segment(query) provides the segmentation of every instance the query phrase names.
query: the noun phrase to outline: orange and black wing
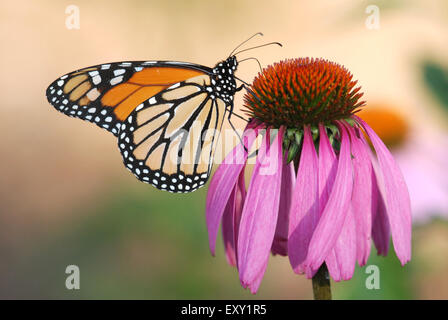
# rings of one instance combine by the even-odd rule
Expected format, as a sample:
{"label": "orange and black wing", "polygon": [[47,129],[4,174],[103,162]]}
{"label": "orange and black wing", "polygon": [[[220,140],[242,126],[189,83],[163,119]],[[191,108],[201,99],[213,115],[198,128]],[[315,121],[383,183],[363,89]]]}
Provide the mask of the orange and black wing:
{"label": "orange and black wing", "polygon": [[125,166],[141,181],[152,184],[159,189],[174,192],[190,192],[204,185],[210,174],[214,153],[226,110],[232,110],[236,86],[233,74],[237,67],[236,57],[230,57],[225,61],[219,62],[213,69],[195,64],[167,61],[125,62],[104,64],[83,69],[64,75],[52,83],[47,90],[47,99],[59,111],[67,115],[89,121],[111,132],[118,137],[118,144]]}
{"label": "orange and black wing", "polygon": [[212,70],[207,67],[190,63],[163,61],[141,61],[137,62],[123,62],[103,64],[78,70],[65,75],[54,81],[48,88],[46,92],[48,101],[59,111],[69,116],[92,122],[118,136],[121,125],[135,109],[140,104],[176,83],[183,81],[187,79],[210,74]]}

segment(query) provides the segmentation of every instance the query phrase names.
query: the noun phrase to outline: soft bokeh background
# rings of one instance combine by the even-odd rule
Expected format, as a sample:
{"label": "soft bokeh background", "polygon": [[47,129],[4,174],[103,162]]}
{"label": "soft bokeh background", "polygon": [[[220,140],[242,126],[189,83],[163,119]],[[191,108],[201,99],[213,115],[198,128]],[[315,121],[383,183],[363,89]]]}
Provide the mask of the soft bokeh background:
{"label": "soft bokeh background", "polygon": [[[204,0],[150,1],[0,1],[1,74],[0,81],[0,160],[0,298],[46,298],[245,299],[312,299],[311,283],[302,276],[294,275],[286,257],[271,257],[263,283],[255,297],[240,287],[237,273],[226,264],[221,244],[215,259],[209,255],[204,214],[206,187],[187,195],[172,195],[139,182],[123,167],[114,136],[90,124],[66,117],[54,110],[46,101],[45,89],[55,78],[75,69],[101,63],[124,60],[176,60],[194,62],[210,66],[227,56],[237,44],[255,32],[262,31],[266,37],[253,42],[281,41],[284,48],[269,47],[243,54],[240,58],[256,56],[264,66],[282,59],[305,56],[324,57],[345,65],[362,84],[368,105],[384,107],[398,113],[406,125],[396,149],[400,154],[401,145],[418,154],[420,145],[405,137],[426,137],[419,140],[434,142],[440,158],[434,160],[423,155],[426,162],[412,162],[410,173],[441,164],[445,175],[433,174],[438,178],[440,196],[426,201],[435,206],[424,207],[421,215],[426,216],[414,229],[413,260],[403,269],[393,253],[387,258],[377,257],[374,251],[368,263],[379,266],[381,273],[381,289],[367,290],[365,268],[358,268],[352,281],[333,284],[336,299],[356,298],[361,299],[448,299],[448,226],[443,217],[448,214],[438,203],[447,199],[448,181],[442,145],[447,146],[448,110],[448,3],[444,0],[395,0],[361,1],[355,0],[273,1],[208,1]],[[81,290],[68,291],[65,287],[65,267],[73,263],[81,269]],[[77,5],[80,10],[80,30],[68,30],[65,25],[67,5]],[[371,30],[365,26],[368,4],[380,7],[380,30]],[[254,61],[241,64],[237,76],[250,82],[259,70]],[[237,108],[242,105],[242,94],[238,93]],[[423,188],[422,195],[433,195],[432,191]],[[390,123],[388,129],[393,131],[396,126]]]}

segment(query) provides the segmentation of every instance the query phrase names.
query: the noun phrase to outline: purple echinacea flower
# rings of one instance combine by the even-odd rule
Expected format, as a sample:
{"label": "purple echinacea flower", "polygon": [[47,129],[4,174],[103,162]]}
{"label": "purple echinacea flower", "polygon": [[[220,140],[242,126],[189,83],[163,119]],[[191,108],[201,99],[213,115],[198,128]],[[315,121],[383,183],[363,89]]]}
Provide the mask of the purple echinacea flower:
{"label": "purple echinacea flower", "polygon": [[[266,269],[270,254],[288,255],[293,272],[312,278],[323,264],[327,266],[330,275],[336,282],[352,278],[356,262],[361,266],[367,263],[372,239],[379,254],[387,255],[391,236],[397,257],[403,265],[411,259],[411,213],[409,195],[401,172],[389,151],[371,128],[354,113],[365,104],[359,101],[362,95],[351,75],[343,66],[321,59],[300,58],[282,61],[266,68],[254,81],[245,99],[246,113],[251,117],[242,137],[243,142],[234,149],[217,169],[210,183],[206,206],[206,217],[211,252],[214,256],[219,226],[221,226],[228,263],[237,268],[242,286],[256,294]],[[253,149],[257,150],[254,168],[247,188],[245,182],[245,168]],[[373,152],[369,146],[369,140],[373,147]]]}

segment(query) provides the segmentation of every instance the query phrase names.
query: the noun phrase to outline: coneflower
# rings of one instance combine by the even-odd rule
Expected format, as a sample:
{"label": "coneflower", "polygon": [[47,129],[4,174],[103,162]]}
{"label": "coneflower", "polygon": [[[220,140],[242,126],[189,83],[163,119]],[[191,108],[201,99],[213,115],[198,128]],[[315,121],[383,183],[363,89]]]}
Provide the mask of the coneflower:
{"label": "coneflower", "polygon": [[[206,206],[206,216],[211,252],[215,254],[215,246],[218,230],[221,224],[228,262],[238,268],[241,284],[253,293],[257,291],[267,266],[270,253],[288,256],[294,272],[316,279],[318,270],[325,277],[326,268],[335,282],[352,278],[356,262],[365,266],[370,253],[371,238],[380,254],[387,254],[391,235],[397,256],[403,265],[411,259],[411,215],[408,191],[399,168],[383,143],[369,126],[354,113],[362,107],[360,88],[346,69],[338,64],[321,59],[299,58],[280,62],[266,68],[257,76],[245,98],[246,112],[251,119],[243,135],[244,146],[239,144],[219,166],[210,183]],[[261,135],[262,140],[247,191],[245,183],[245,168],[250,149]],[[320,294],[315,292],[315,298],[329,298],[328,293]],[[372,153],[366,136],[374,147]]]}

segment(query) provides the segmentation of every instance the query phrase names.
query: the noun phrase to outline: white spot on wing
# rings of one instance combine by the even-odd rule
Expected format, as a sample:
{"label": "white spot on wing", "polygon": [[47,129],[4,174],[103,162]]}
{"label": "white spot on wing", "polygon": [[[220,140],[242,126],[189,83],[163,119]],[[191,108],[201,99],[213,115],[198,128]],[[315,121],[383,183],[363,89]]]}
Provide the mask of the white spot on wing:
{"label": "white spot on wing", "polygon": [[172,89],[176,88],[180,86],[180,83],[178,83],[180,82],[176,83],[168,88],[168,89]]}
{"label": "white spot on wing", "polygon": [[125,69],[116,69],[118,70],[114,70],[114,75],[117,76],[118,76],[125,73]]}
{"label": "white spot on wing", "polygon": [[88,95],[86,95],[89,100],[92,101],[96,100],[100,95],[100,92],[95,88],[91,89],[87,94]]}
{"label": "white spot on wing", "polygon": [[92,78],[92,82],[96,85],[100,83],[101,81],[101,77],[98,75],[97,75]]}
{"label": "white spot on wing", "polygon": [[123,79],[123,76],[117,76],[119,77],[115,77],[110,80],[110,84],[113,85],[120,83]]}

